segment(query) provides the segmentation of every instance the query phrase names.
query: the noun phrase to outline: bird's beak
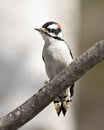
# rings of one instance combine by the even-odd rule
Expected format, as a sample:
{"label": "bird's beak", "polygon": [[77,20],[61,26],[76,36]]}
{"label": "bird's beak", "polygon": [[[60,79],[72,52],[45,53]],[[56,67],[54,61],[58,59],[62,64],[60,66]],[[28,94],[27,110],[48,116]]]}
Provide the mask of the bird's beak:
{"label": "bird's beak", "polygon": [[45,32],[46,32],[46,29],[44,28],[33,28],[36,30],[40,32],[40,33]]}
{"label": "bird's beak", "polygon": [[40,31],[41,28],[34,28],[35,30]]}

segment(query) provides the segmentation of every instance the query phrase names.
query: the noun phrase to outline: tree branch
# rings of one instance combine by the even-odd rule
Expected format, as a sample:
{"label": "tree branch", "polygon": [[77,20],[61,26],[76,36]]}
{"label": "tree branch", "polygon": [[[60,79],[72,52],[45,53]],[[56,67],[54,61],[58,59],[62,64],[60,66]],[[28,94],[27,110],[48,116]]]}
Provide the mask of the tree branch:
{"label": "tree branch", "polygon": [[48,83],[42,88],[39,90],[37,94],[35,94],[29,99],[24,103],[4,117],[0,118],[0,130],[15,130],[19,128],[34,117],[48,105],[52,101],[61,93],[82,76],[89,70],[93,67],[98,63],[103,60],[104,60],[104,40],[97,43],[92,47],[75,60],[66,68],[59,74]]}

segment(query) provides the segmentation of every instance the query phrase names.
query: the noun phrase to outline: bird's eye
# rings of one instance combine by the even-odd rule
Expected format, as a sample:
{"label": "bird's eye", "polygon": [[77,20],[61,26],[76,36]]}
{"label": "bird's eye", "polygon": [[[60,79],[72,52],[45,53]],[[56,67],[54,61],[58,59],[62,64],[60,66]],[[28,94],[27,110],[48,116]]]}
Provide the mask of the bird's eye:
{"label": "bird's eye", "polygon": [[47,28],[47,31],[51,33],[55,32],[54,31],[54,29]]}

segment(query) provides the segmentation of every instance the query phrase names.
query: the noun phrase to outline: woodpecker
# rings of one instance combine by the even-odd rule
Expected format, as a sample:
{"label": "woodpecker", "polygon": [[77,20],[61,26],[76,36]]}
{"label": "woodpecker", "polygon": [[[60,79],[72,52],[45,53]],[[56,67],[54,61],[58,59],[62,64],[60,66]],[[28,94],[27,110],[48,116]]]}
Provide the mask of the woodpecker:
{"label": "woodpecker", "polygon": [[[63,40],[62,35],[62,30],[60,24],[52,21],[46,23],[40,28],[35,28],[35,30],[36,30],[40,33],[42,37],[45,42],[43,49],[42,57],[45,64],[45,66],[46,72],[50,80],[56,76],[59,73],[73,61],[73,57],[71,51],[71,50],[68,44]],[[72,99],[71,99],[73,95],[74,91],[74,84],[68,87],[70,88],[67,89],[57,97],[54,101],[54,106],[58,115],[59,116],[62,111],[64,117],[66,113],[70,103]]]}

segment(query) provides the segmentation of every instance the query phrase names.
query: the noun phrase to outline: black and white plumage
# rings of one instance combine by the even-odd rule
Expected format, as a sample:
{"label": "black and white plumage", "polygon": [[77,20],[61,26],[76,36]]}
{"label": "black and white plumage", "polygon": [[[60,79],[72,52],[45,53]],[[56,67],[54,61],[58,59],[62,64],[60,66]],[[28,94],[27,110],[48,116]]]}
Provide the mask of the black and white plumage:
{"label": "black and white plumage", "polygon": [[[73,57],[70,49],[68,45],[62,38],[62,32],[61,27],[58,23],[54,22],[48,22],[41,26],[43,27],[35,30],[39,31],[43,38],[45,42],[42,55],[43,59],[45,64],[46,72],[50,80],[53,78],[59,73],[73,61]],[[71,101],[71,99],[73,95],[74,89],[73,90],[74,86],[75,85],[71,85],[71,86],[58,96],[54,101],[54,105],[58,115],[60,115],[61,111],[65,115]],[[59,85],[58,87],[60,87]]]}

